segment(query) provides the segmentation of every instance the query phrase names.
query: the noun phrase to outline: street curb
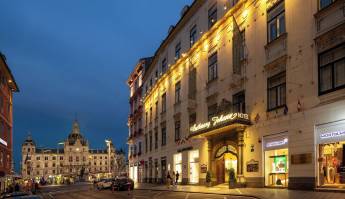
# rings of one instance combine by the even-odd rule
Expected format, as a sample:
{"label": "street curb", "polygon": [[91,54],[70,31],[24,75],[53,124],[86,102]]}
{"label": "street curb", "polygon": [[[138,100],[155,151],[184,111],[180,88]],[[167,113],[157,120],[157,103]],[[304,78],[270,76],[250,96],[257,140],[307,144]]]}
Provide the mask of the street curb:
{"label": "street curb", "polygon": [[235,196],[240,197],[238,196],[245,197],[249,197],[257,199],[264,199],[259,197],[258,196],[246,194],[236,194],[224,193],[208,192],[191,191],[177,190],[170,190],[162,189],[164,190],[159,189],[145,188],[136,188],[133,190],[146,190],[157,191],[176,192],[191,193],[206,194],[223,195]]}

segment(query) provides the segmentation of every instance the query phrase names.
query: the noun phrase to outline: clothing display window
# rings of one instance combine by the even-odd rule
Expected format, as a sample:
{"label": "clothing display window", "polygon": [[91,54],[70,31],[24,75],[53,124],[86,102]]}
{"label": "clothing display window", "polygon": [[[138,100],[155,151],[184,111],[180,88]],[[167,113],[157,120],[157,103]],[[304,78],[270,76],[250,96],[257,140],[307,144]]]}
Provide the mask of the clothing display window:
{"label": "clothing display window", "polygon": [[265,151],[265,185],[268,186],[288,187],[288,149],[277,149],[275,150]]}

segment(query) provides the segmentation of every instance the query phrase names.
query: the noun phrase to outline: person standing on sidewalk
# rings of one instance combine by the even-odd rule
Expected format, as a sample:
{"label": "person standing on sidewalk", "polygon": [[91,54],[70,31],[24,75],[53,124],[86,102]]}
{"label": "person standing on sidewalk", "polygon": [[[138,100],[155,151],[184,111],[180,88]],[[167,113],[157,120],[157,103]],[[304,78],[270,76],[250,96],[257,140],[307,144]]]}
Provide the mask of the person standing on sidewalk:
{"label": "person standing on sidewalk", "polygon": [[178,170],[177,172],[176,170],[175,180],[176,178],[175,185],[177,185],[178,184],[179,176]]}
{"label": "person standing on sidewalk", "polygon": [[170,174],[168,170],[167,175],[167,188],[170,189],[171,179],[172,181]]}

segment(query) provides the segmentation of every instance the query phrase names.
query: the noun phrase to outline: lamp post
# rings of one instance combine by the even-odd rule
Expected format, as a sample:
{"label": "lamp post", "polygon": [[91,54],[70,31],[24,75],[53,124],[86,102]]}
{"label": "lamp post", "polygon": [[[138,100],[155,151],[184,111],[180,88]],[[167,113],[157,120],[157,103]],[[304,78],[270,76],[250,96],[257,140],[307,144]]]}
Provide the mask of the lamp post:
{"label": "lamp post", "polygon": [[108,147],[108,173],[110,174],[111,173],[110,164],[110,150],[111,140],[106,139],[105,141]]}

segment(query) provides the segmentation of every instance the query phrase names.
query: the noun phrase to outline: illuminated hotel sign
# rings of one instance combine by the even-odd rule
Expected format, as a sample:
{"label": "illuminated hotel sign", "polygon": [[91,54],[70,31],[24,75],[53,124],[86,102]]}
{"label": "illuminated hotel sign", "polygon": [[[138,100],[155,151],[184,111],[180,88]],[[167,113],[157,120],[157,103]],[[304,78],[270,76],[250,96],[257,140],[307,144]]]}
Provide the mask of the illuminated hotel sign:
{"label": "illuminated hotel sign", "polygon": [[190,132],[194,133],[197,132],[207,130],[224,125],[225,124],[238,122],[241,123],[240,121],[244,121],[242,123],[248,124],[250,123],[248,114],[240,113],[230,113],[228,114],[223,114],[219,116],[212,117],[211,121],[206,122],[204,123],[194,124],[194,125],[190,127]]}
{"label": "illuminated hotel sign", "polygon": [[4,140],[0,138],[0,143],[6,146],[7,146],[7,142]]}
{"label": "illuminated hotel sign", "polygon": [[324,133],[320,134],[320,139],[324,139],[338,137],[345,136],[345,131],[334,131],[336,132],[332,132]]}
{"label": "illuminated hotel sign", "polygon": [[269,142],[266,143],[266,148],[275,147],[284,145],[288,143],[288,139],[287,138],[283,138],[285,139],[281,140]]}

